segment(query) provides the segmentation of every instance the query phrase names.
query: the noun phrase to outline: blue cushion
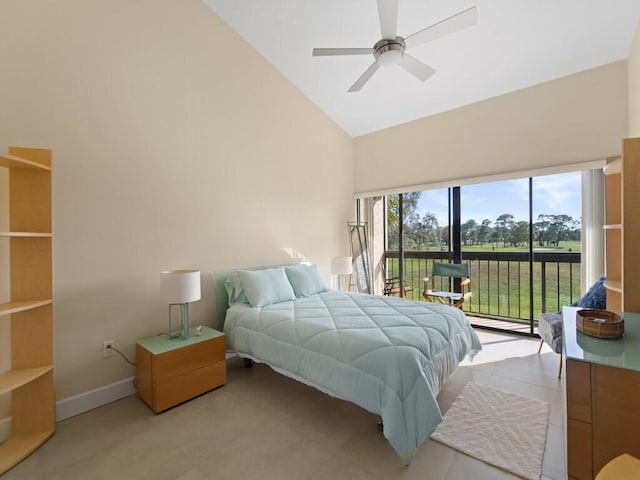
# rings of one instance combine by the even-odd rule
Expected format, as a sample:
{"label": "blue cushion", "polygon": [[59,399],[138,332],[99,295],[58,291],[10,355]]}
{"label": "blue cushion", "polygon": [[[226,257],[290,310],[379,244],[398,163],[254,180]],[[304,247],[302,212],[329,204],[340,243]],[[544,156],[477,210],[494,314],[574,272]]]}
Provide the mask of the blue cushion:
{"label": "blue cushion", "polygon": [[234,272],[224,281],[224,285],[228,296],[228,305],[231,306],[238,303],[249,303],[245,293],[239,279],[238,273]]}
{"label": "blue cushion", "polygon": [[293,300],[296,298],[291,285],[285,273],[284,268],[279,267],[271,269],[253,271],[243,270],[238,270],[238,277],[243,291],[251,306],[256,308],[260,308],[270,304]]}
{"label": "blue cushion", "polygon": [[601,276],[598,280],[576,304],[577,307],[593,309],[606,309],[606,291],[604,284],[605,277]]}
{"label": "blue cushion", "polygon": [[287,266],[285,268],[285,272],[294,290],[296,297],[300,298],[323,292],[328,291],[328,287],[321,274],[317,265],[297,264],[299,265]]}

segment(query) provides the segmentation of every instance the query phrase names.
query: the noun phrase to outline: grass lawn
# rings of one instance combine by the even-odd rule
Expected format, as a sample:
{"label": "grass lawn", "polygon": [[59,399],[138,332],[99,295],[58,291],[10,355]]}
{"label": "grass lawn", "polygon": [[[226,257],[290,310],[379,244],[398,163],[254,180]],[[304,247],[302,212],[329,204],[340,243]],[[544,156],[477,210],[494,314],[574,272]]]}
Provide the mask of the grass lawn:
{"label": "grass lawn", "polygon": [[[491,316],[506,317],[528,321],[530,317],[530,271],[528,262],[470,260],[472,299],[463,309],[472,313]],[[579,299],[581,294],[580,281],[580,263],[545,263],[544,268],[544,287],[543,283],[543,263],[533,262],[533,318],[537,319],[542,311],[557,312],[565,305],[569,305]],[[433,259],[416,259],[406,258],[405,263],[405,278],[413,290],[406,295],[409,299],[422,300],[423,278],[431,275]],[[561,242],[560,248],[550,250],[554,252],[579,252],[580,242]],[[398,259],[387,259],[387,269],[389,277],[397,276]],[[494,251],[490,245],[471,249],[464,248],[462,252],[475,251]],[[528,251],[523,249],[497,247],[495,253],[521,251]],[[448,285],[444,282],[436,285],[436,289],[449,290]]]}
{"label": "grass lawn", "polygon": [[[510,246],[504,247],[500,243],[493,248],[492,244],[486,244],[482,245],[462,245],[462,252],[476,252],[480,251],[485,252],[528,252],[529,249],[528,245],[525,245],[516,247]],[[534,251],[563,252],[581,253],[581,241],[562,241],[559,246],[540,247],[534,244]]]}

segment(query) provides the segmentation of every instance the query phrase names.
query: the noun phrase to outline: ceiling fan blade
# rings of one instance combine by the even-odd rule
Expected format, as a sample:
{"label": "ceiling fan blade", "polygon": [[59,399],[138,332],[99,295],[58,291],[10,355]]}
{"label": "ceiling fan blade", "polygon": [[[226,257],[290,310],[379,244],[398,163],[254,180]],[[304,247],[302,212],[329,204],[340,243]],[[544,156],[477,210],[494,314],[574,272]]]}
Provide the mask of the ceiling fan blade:
{"label": "ceiling fan blade", "polygon": [[378,64],[375,61],[360,77],[349,89],[348,92],[356,92],[360,90],[373,75],[379,68]]}
{"label": "ceiling fan blade", "polygon": [[405,39],[405,44],[406,48],[410,48],[443,36],[452,33],[459,31],[477,24],[477,7],[474,6],[415,33]]}
{"label": "ceiling fan blade", "polygon": [[346,55],[354,55],[373,54],[374,50],[371,48],[314,48],[312,52],[312,56],[323,56]]}
{"label": "ceiling fan blade", "polygon": [[434,69],[423,63],[411,56],[405,53],[402,59],[399,63],[400,66],[418,79],[424,82],[429,78],[437,72]]}
{"label": "ceiling fan blade", "polygon": [[397,35],[397,18],[398,4],[397,0],[377,0],[382,37],[384,39],[395,39]]}

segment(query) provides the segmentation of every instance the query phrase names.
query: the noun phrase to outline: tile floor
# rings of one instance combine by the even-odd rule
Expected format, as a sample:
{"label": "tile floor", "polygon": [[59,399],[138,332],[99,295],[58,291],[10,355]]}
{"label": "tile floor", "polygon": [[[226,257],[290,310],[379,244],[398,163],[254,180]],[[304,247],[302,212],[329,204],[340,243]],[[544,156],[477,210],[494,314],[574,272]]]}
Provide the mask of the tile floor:
{"label": "tile floor", "polygon": [[[377,429],[377,417],[352,404],[335,399],[275,373],[263,364],[246,370],[238,358],[228,360],[228,384],[157,416],[140,400],[133,396],[58,423],[56,434],[34,454],[2,476],[2,480],[115,479],[193,480],[212,479],[349,479],[494,480],[518,478],[431,440],[424,442],[410,466],[404,467],[395,453]],[[543,479],[565,479],[563,400],[564,381],[557,379],[558,356],[545,346],[541,354],[537,356],[538,340],[478,330],[485,349],[471,362],[465,360],[449,379],[438,398],[442,409],[446,410],[469,380],[550,402],[551,414],[543,466]]]}

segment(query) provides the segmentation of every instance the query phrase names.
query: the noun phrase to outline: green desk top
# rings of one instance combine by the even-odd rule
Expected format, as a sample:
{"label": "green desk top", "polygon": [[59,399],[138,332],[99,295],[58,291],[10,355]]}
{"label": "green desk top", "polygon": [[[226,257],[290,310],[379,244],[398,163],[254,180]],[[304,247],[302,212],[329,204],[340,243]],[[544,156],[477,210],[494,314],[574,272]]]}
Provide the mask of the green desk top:
{"label": "green desk top", "polygon": [[624,335],[618,339],[602,339],[589,336],[577,331],[576,324],[576,312],[581,309],[573,307],[563,307],[563,339],[566,358],[575,360],[586,361],[591,363],[631,370],[640,371],[640,314],[625,312],[621,313],[624,320]]}
{"label": "green desk top", "polygon": [[190,334],[187,339],[177,338],[170,339],[165,335],[160,335],[138,340],[137,343],[155,355],[165,353],[172,350],[215,338],[222,336],[225,334],[209,327],[203,326],[202,329],[202,335],[197,336],[195,327],[190,328]]}

